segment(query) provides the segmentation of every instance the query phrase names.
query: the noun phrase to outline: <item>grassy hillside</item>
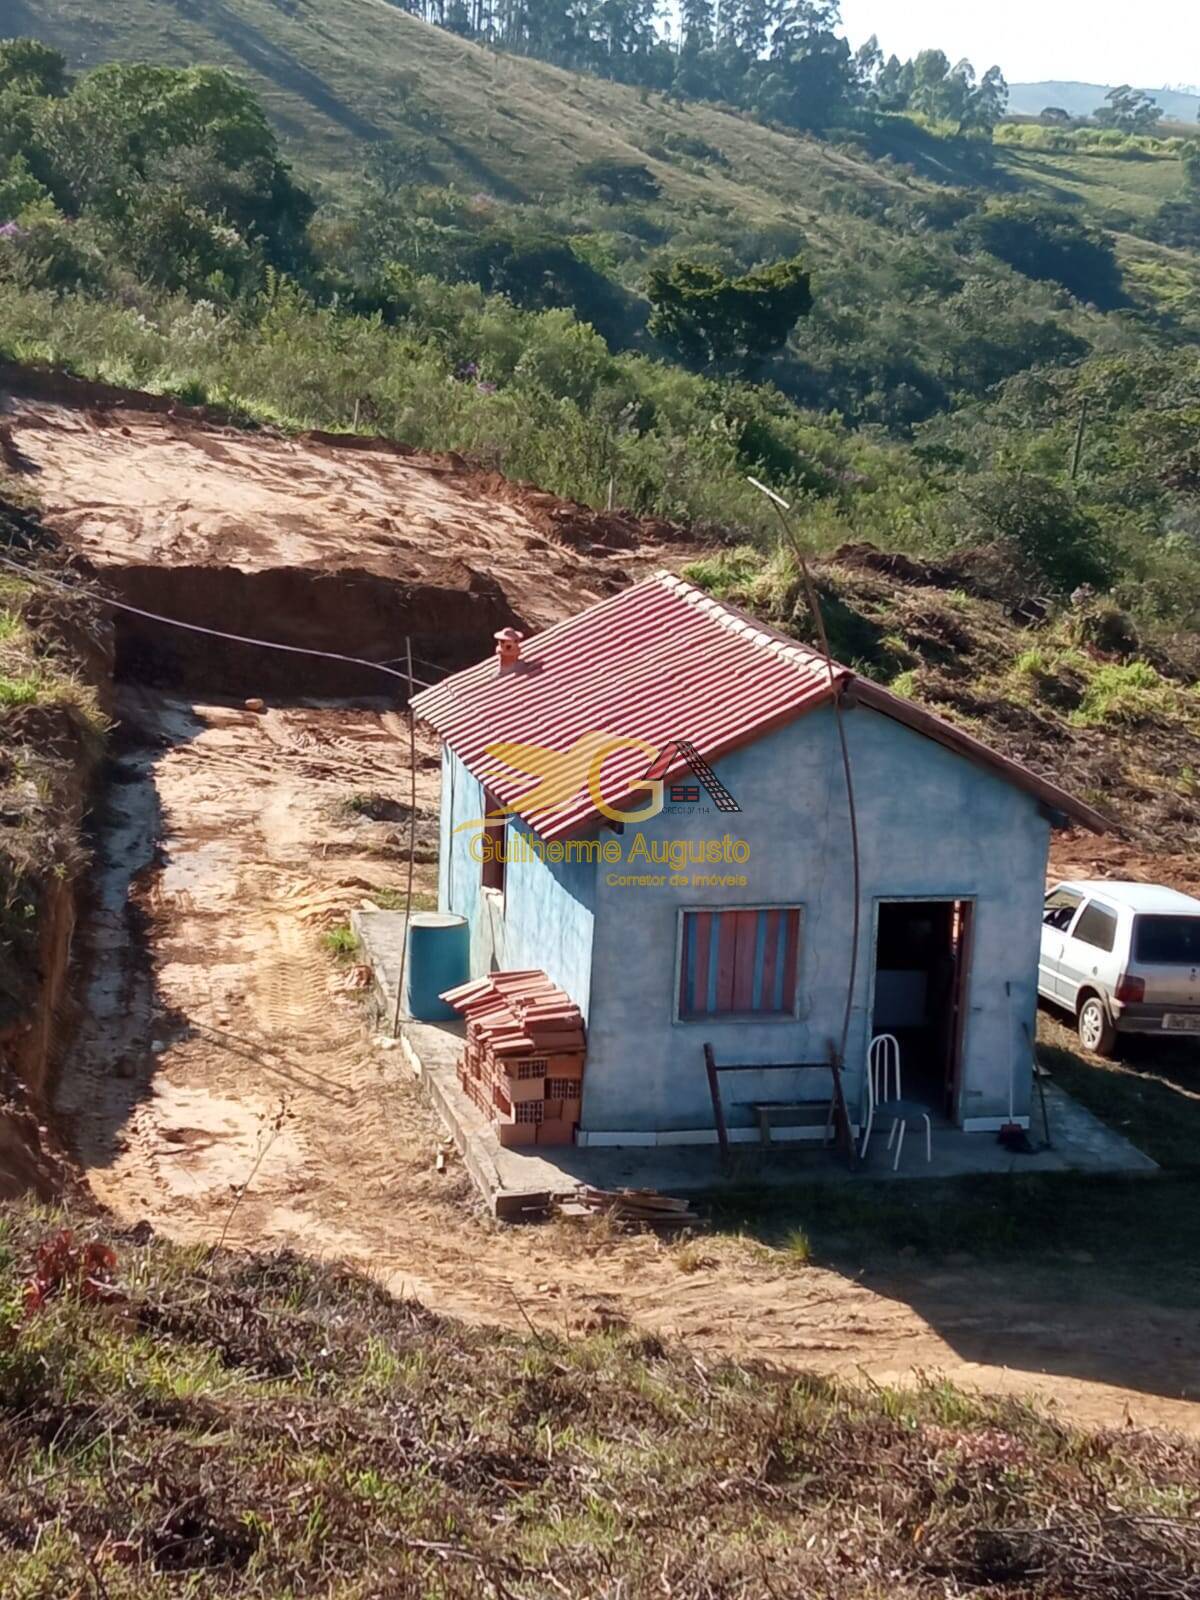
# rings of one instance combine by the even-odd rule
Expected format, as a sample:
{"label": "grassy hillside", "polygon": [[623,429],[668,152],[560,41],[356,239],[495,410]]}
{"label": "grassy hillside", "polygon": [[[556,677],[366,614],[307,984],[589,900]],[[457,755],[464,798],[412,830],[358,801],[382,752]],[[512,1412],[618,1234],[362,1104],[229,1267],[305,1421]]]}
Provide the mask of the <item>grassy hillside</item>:
{"label": "grassy hillside", "polygon": [[945,1595],[1119,1599],[1190,1594],[1197,1569],[1195,1510],[1200,1461],[1192,1443],[1133,1432],[1082,1433],[1013,1402],[985,1402],[933,1383],[908,1394],[701,1362],[654,1339],[617,1333],[566,1343],[538,1332],[525,1339],[449,1323],[348,1273],[286,1255],[242,1258],[169,1248],[137,1230],[62,1236],[56,1217],[23,1207],[0,1213],[0,1585],[7,1596],[159,1600],[175,1597],[510,1597],[673,1595],[688,1600],[806,1594],[902,1600]]}
{"label": "grassy hillside", "polygon": [[[0,31],[38,37],[60,49],[77,70],[108,60],[152,60],[174,65],[218,64],[238,71],[262,99],[295,158],[320,175],[339,179],[362,168],[365,143],[417,134],[431,144],[432,175],[512,199],[535,200],[565,191],[578,163],[603,154],[648,161],[673,201],[726,204],[762,220],[777,216],[781,205],[801,208],[791,220],[820,221],[810,207],[828,178],[836,175],[885,190],[898,183],[864,163],[703,104],[670,106],[664,97],[483,48],[412,18],[383,0],[191,0],[185,7],[166,0],[138,0],[101,12],[93,0],[6,0],[0,11]],[[671,131],[703,139],[721,152],[728,164],[714,167],[646,156]]]}
{"label": "grassy hillside", "polygon": [[[0,238],[0,354],[226,407],[247,420],[374,431],[434,449],[455,449],[572,498],[677,519],[730,548],[748,541],[769,561],[775,523],[746,475],[769,478],[794,501],[809,544],[825,552],[862,540],[929,560],[983,549],[1012,576],[1001,602],[1055,627],[1076,589],[1096,591],[1123,613],[1105,663],[1139,678],[1096,689],[1066,625],[1048,637],[1049,658],[1016,671],[1017,640],[990,659],[970,651],[985,696],[1030,705],[1028,738],[1054,748],[1055,721],[1037,703],[1058,692],[1074,729],[1112,689],[1133,734],[1120,756],[1127,801],[1153,804],[1161,824],[1196,826],[1193,700],[1174,691],[1192,675],[1200,597],[1200,397],[1193,350],[1200,328],[1200,250],[1188,247],[1196,201],[1183,201],[1181,143],[1004,124],[994,146],[914,118],[859,112],[835,143],[783,132],[722,110],[488,51],[375,0],[144,0],[102,14],[83,0],[11,0],[3,21],[65,48],[76,68],[121,58],[231,65],[264,100],[305,183],[317,174],[319,206],[289,183],[257,104],[236,109],[245,137],[214,166],[215,132],[191,104],[248,98],[221,75],[86,71],[75,85],[16,90],[18,155],[4,180],[13,195],[43,187]],[[712,306],[762,290],[736,286],[765,263],[812,273],[812,312],[774,318],[778,340],[752,353],[664,319],[662,290],[683,259],[726,286]],[[886,649],[870,662],[876,675],[977,718],[980,700],[920,675],[922,654]],[[1180,748],[1140,781],[1136,748],[1158,722],[1180,727]],[[614,187],[577,170],[597,156],[630,163],[638,183]],[[1150,236],[1167,200],[1179,211],[1167,245]]]}
{"label": "grassy hillside", "polygon": [[[93,0],[8,0],[0,10],[0,30],[39,37],[59,48],[77,70],[108,60],[150,60],[176,65],[215,63],[239,72],[260,96],[295,159],[336,185],[361,168],[367,143],[419,138],[428,149],[429,177],[485,190],[503,199],[537,201],[563,194],[578,163],[601,155],[646,161],[675,205],[734,210],[757,223],[788,222],[844,243],[845,225],[830,227],[829,190],[847,184],[883,205],[922,181],[828,143],[771,128],[702,102],[672,103],[660,94],[566,72],[535,60],[496,53],[410,17],[385,0],[191,0],[136,0],[101,12]],[[1179,186],[1177,162],[1137,163],[1102,157],[1053,161],[1003,151],[999,181],[1059,198],[1075,196],[1102,213],[1117,206],[1144,211]],[[959,183],[979,178],[978,165],[953,148],[904,124],[887,141],[899,161],[913,162],[926,177]],[[711,163],[668,152],[672,137],[708,144],[722,159]]]}
{"label": "grassy hillside", "polygon": [[[934,184],[963,185],[1069,203],[1112,227],[1135,305],[1200,323],[1200,259],[1139,236],[1161,204],[1182,189],[1176,158],[1132,160],[1099,152],[1055,152],[997,143],[994,161],[977,144],[944,138],[902,117],[831,143],[776,129],[700,101],[671,102],[662,94],[560,70],[539,61],[492,51],[410,17],[386,0],[140,0],[102,9],[92,0],[6,0],[0,8],[0,33],[25,33],[55,45],[80,70],[111,60],[223,65],[237,72],[262,99],[289,155],[334,207],[356,190],[370,147],[390,143],[412,151],[421,176],[511,205],[570,205],[577,195],[572,178],[579,164],[602,156],[645,163],[663,188],[659,220],[675,244],[712,250],[714,234],[729,238],[725,253],[759,261],[801,246],[812,264],[832,281],[890,274],[898,232],[913,234],[911,208]],[[934,348],[946,340],[937,315],[896,308],[913,326],[897,331],[897,342]],[[1014,294],[1038,317],[1047,310],[1044,294],[1018,285]],[[845,408],[848,397],[835,389],[831,404]],[[639,260],[623,276],[640,282]],[[1077,327],[1079,318],[1061,314],[1056,320]]]}
{"label": "grassy hillside", "polygon": [[1080,203],[1101,220],[1113,220],[1114,214],[1127,213],[1140,222],[1146,220],[1163,202],[1177,196],[1181,186],[1179,164],[1172,156],[1132,159],[1089,150],[1067,151],[1029,150],[1002,144],[998,152],[1001,169],[1013,185],[1047,199]]}
{"label": "grassy hillside", "polygon": [[[1110,601],[1093,598],[1040,620],[1021,610],[1022,588],[1011,569],[980,550],[935,564],[859,544],[846,546],[816,567],[833,654],[974,732],[992,747],[1069,786],[1146,847],[1164,851],[1187,848],[1200,838],[1200,691],[1194,686],[1200,659],[1193,645],[1174,641],[1180,656],[1142,644]],[[709,591],[813,643],[812,626],[794,562],[743,548],[701,560],[684,574]]]}

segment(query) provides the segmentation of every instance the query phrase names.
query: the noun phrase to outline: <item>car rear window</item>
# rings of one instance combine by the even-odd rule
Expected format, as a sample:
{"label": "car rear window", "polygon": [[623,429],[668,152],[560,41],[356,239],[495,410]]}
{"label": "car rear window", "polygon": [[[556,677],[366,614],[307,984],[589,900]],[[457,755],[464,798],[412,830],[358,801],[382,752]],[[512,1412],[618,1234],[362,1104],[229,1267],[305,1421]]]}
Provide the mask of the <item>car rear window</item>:
{"label": "car rear window", "polygon": [[1137,917],[1135,931],[1135,956],[1138,961],[1150,965],[1200,965],[1200,916],[1152,915]]}

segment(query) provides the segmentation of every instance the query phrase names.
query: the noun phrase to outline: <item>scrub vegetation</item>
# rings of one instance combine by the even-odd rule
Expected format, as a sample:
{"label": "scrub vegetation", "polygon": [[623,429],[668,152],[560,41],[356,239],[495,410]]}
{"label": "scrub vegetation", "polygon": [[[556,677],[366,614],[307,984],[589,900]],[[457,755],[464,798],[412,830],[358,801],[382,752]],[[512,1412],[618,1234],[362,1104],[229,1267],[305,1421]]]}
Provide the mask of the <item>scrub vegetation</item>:
{"label": "scrub vegetation", "polygon": [[[833,654],[896,691],[926,703],[1047,776],[1058,778],[1150,847],[1180,848],[1200,839],[1200,698],[1196,641],[1191,633],[1149,626],[1140,633],[1131,615],[1097,592],[1079,592],[1067,606],[1026,605],[1037,583],[1017,550],[964,549],[931,562],[861,544],[846,544],[815,565],[816,579]],[[684,575],[714,594],[814,644],[807,603],[791,555],[741,546],[691,564]]]}
{"label": "scrub vegetation", "polygon": [[[100,751],[105,722],[87,664],[107,649],[103,631],[86,599],[49,593],[37,583],[0,565],[0,1028],[10,1024],[23,1010],[38,979],[36,952],[42,929],[41,914],[54,885],[69,878],[84,858],[80,832],[84,788]],[[52,577],[57,569],[55,555],[43,537],[27,495],[0,472],[0,539],[5,549],[33,559],[40,574]]]}
{"label": "scrub vegetation", "polygon": [[[665,62],[633,7],[597,59],[595,31],[552,39],[554,15],[439,8],[433,28],[384,0],[127,0],[21,0],[23,39],[0,44],[0,357],[207,404],[239,426],[355,431],[464,455],[564,496],[688,524],[707,552],[690,576],[801,638],[809,627],[797,572],[750,472],[784,492],[812,551],[835,653],[865,673],[945,712],[1160,843],[1200,843],[1200,375],[1200,223],[1192,148],[1142,129],[1009,128],[997,76],[828,48],[831,6],[789,6],[783,37],[756,55],[753,8],[738,8],[738,37],[704,43],[704,5],[688,6],[694,60]],[[18,1205],[0,1221],[0,1592],[28,1598],[495,1596],[1008,1596],[1013,1600],[1186,1596],[1200,1583],[1194,1446],[1158,1435],[1082,1433],[1013,1402],[977,1400],[935,1383],[902,1393],[709,1362],[624,1333],[567,1342],[453,1325],[339,1270],[296,1259],[171,1249],[142,1229],[62,1235],[63,1218]],[[83,789],[104,720],[89,689],[106,644],[89,612],[15,576],[0,580],[1,976],[17,1002],[36,964],[40,906],[78,860]],[[890,1248],[1026,1251],[1101,1228],[1122,1272],[1145,1271],[1145,1239],[1166,1237],[1171,1293],[1193,1293],[1190,1174],[1178,1173],[1125,1207],[1083,1183],[955,1192],[926,1208],[870,1195],[870,1234]],[[796,1215],[755,1208],[771,1256],[799,1274],[866,1225],[866,1197],[828,1189]],[[0,515],[0,544],[55,569],[33,511],[11,495]],[[1151,1101],[1115,1071],[1107,1103],[1136,1126]],[[14,485],[32,480],[0,421],[0,457]],[[703,1272],[703,1243],[686,1242],[680,1269]],[[326,947],[348,961],[354,936],[335,926]],[[372,821],[377,798],[364,791],[350,810]]]}
{"label": "scrub vegetation", "polygon": [[903,1392],[699,1361],[652,1338],[613,1333],[565,1342],[540,1332],[524,1338],[455,1324],[388,1296],[364,1279],[285,1254],[247,1257],[172,1248],[136,1230],[62,1232],[63,1217],[19,1206],[0,1222],[0,1585],[12,1596],[213,1597],[426,1595],[535,1597],[667,1593],[686,1597],[986,1595],[1119,1599],[1187,1594],[1200,1567],[1194,1516],[1200,1463],[1194,1444],[1129,1430],[1084,1433],[1014,1401],[983,1401],[934,1382]]}

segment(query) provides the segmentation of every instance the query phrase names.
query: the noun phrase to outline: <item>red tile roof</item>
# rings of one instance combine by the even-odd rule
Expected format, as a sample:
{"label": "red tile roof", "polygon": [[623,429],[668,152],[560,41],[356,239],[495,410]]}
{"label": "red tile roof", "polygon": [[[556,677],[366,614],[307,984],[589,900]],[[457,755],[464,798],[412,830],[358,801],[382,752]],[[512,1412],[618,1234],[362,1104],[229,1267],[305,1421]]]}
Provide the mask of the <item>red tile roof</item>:
{"label": "red tile roof", "polygon": [[[495,655],[418,694],[412,703],[497,801],[513,809],[547,840],[583,832],[602,818],[587,783],[586,739],[615,741],[600,765],[599,797],[610,806],[639,808],[648,798],[639,784],[659,752],[677,740],[687,741],[710,763],[828,700],[834,687],[918,730],[1035,794],[1048,807],[1099,831],[1106,819],[1024,767],[997,754],[969,735],[835,663],[831,673],[822,656],[709,597],[672,574],[659,573],[527,640],[518,664],[503,671]],[[586,754],[574,763],[560,763],[558,787],[543,782],[548,752],[563,756],[574,747]],[[682,758],[664,775],[668,780],[688,765]]]}

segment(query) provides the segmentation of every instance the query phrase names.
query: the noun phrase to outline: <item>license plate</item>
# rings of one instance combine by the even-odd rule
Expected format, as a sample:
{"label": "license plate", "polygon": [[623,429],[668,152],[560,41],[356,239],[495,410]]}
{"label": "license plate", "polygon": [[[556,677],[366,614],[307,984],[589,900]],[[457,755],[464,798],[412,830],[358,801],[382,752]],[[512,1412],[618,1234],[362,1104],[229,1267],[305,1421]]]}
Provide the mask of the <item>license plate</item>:
{"label": "license plate", "polygon": [[1200,1013],[1192,1014],[1166,1013],[1163,1018],[1163,1030],[1177,1031],[1200,1032]]}

